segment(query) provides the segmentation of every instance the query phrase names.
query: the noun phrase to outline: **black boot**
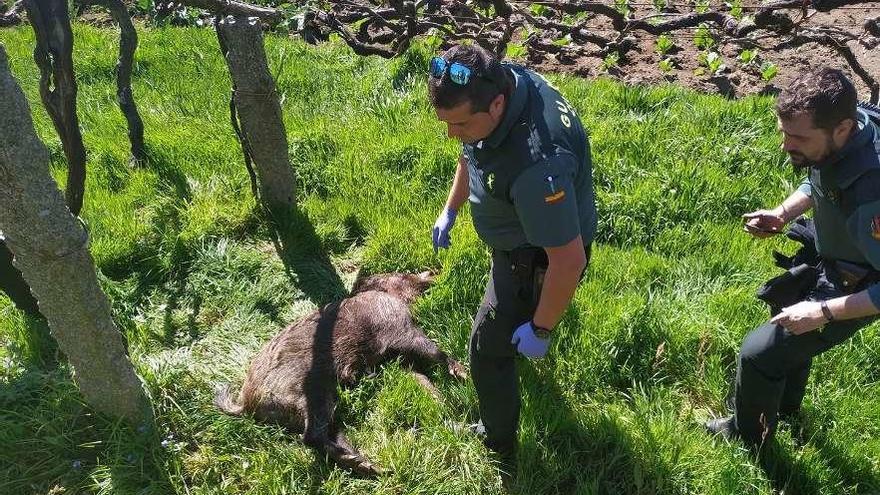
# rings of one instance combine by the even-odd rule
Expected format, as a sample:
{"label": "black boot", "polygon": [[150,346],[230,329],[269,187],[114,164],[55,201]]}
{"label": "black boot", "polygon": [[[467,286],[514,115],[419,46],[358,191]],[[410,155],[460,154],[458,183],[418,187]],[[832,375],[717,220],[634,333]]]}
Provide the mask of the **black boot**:
{"label": "black boot", "polygon": [[735,422],[735,418],[733,416],[724,417],[710,420],[705,423],[705,427],[708,432],[714,436],[718,436],[719,435],[728,440],[731,440],[739,437]]}
{"label": "black boot", "polygon": [[742,441],[748,448],[754,452],[758,451],[764,443],[764,438],[752,438],[742,433],[738,428],[736,424],[736,420],[734,416],[728,416],[707,421],[704,426],[708,432],[714,436],[720,436],[729,441],[736,440]]}
{"label": "black boot", "polygon": [[517,464],[516,453],[515,450],[512,452],[496,452],[498,459],[498,469],[502,484],[502,487],[505,493],[513,493],[515,488],[517,476]]}
{"label": "black boot", "polygon": [[517,459],[518,443],[516,439],[509,441],[498,443],[491,442],[484,439],[484,444],[497,461],[498,474],[500,475],[502,483],[502,487],[506,493],[512,493],[516,484],[516,480],[518,472],[517,465]]}

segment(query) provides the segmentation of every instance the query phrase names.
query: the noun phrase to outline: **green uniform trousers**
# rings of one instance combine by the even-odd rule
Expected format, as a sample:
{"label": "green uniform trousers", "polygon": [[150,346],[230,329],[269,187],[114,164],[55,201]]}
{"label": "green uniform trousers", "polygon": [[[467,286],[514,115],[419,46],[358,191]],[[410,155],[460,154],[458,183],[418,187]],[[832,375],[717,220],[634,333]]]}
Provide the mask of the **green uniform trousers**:
{"label": "green uniform trousers", "polygon": [[[470,342],[471,375],[478,395],[479,409],[486,436],[484,442],[488,448],[500,454],[503,462],[511,462],[515,457],[517,446],[517,433],[520,409],[519,379],[516,362],[517,349],[511,342],[513,332],[519,325],[532,319],[539,300],[548,261],[543,248],[528,247],[509,251],[493,250],[489,280],[485,289],[483,299],[475,317]],[[590,256],[590,248],[586,247],[588,263]]]}
{"label": "green uniform trousers", "polygon": [[[875,320],[877,316],[850,320],[834,321],[819,329],[799,335],[792,334],[781,326],[767,322],[755,329],[745,337],[738,359],[735,394],[735,418],[737,431],[746,440],[758,444],[769,438],[775,430],[779,415],[795,414],[800,408],[804,397],[813,357],[818,355],[848,340],[859,330]],[[820,273],[815,287],[809,292],[805,300],[822,301],[842,296],[848,293],[834,275],[820,266]]]}

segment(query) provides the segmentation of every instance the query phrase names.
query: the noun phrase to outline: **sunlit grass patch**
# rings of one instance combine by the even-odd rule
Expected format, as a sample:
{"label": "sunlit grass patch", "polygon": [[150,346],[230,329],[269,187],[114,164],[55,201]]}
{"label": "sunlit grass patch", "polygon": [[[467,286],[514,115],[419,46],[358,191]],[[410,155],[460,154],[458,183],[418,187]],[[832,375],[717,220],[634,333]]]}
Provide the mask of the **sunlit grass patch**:
{"label": "sunlit grass patch", "polygon": [[[327,462],[281,428],[226,416],[211,404],[216,384],[241,382],[250,359],[274,333],[349,288],[358,272],[439,270],[437,282],[413,309],[418,323],[449,354],[465,362],[470,325],[485,286],[489,252],[476,237],[466,210],[459,217],[450,249],[434,255],[429,231],[446,195],[459,152],[428,104],[423,80],[430,49],[420,44],[394,61],[356,56],[339,44],[312,46],[283,37],[267,36],[267,53],[282,103],[301,214],[281,221],[291,251],[281,256],[256,204],[228,116],[229,78],[213,32],[207,29],[143,28],[133,84],[152,160],[146,169],[130,169],[124,122],[113,98],[116,32],[76,24],[74,57],[80,84],[78,106],[90,159],[84,220],[91,234],[91,249],[133,361],[153,399],[159,432],[133,432],[86,409],[44,328],[0,301],[0,493],[45,493],[57,487],[71,493],[388,493],[461,494],[501,492],[500,480],[480,440],[465,429],[479,417],[473,385],[432,372],[443,399],[433,399],[398,362],[388,364],[351,389],[340,390],[339,416],[354,444],[388,471],[376,480],[359,479]],[[600,221],[592,264],[555,336],[549,359],[522,364],[521,493],[870,493],[880,491],[880,338],[877,325],[815,361],[802,426],[783,426],[773,465],[763,470],[738,444],[710,439],[699,422],[724,410],[740,341],[768,312],[753,296],[756,286],[776,272],[770,251],[795,248],[785,240],[756,241],[740,231],[740,214],[781,200],[799,179],[784,163],[769,97],[731,101],[670,86],[644,88],[552,75],[590,131]],[[29,98],[38,132],[50,149],[54,176],[63,186],[65,169],[60,143],[39,100],[31,30],[24,27],[2,32],[13,71]]]}

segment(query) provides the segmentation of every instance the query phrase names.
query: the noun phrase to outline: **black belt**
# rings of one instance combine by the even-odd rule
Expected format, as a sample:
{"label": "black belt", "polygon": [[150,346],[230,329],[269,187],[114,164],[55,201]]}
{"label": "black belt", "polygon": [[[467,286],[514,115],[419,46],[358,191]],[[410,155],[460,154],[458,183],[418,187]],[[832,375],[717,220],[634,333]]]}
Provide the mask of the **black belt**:
{"label": "black belt", "polygon": [[822,261],[827,273],[833,277],[837,278],[836,282],[840,284],[846,292],[852,293],[857,292],[875,283],[880,282],[880,272],[869,265],[841,260],[823,259]]}
{"label": "black belt", "polygon": [[[502,255],[509,259],[512,264],[517,265],[533,265],[547,268],[549,264],[546,252],[544,248],[533,246],[522,246],[511,250],[503,250],[492,248],[493,255],[498,254]],[[584,246],[586,263],[588,266],[591,258],[592,243]]]}

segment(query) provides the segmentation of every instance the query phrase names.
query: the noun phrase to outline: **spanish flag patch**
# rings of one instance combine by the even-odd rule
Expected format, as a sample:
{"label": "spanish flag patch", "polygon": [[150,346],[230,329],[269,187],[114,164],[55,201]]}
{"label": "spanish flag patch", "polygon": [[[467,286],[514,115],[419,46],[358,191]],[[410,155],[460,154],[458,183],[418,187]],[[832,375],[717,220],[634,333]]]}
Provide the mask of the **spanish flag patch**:
{"label": "spanish flag patch", "polygon": [[[552,194],[549,196],[545,196],[544,201],[548,204],[552,204],[561,201],[565,196],[565,191],[561,190]],[[879,233],[874,235],[880,235]],[[874,219],[877,220],[879,219]]]}
{"label": "spanish flag patch", "polygon": [[880,215],[873,217],[871,226],[872,232],[872,237],[876,240],[880,241]]}

